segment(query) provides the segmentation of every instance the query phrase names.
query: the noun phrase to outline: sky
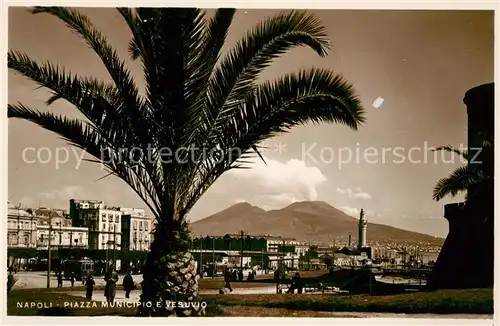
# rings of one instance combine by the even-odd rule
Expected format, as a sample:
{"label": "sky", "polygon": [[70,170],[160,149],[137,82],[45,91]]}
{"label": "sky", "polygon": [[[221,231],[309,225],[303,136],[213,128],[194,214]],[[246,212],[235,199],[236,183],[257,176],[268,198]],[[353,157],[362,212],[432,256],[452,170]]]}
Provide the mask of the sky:
{"label": "sky", "polygon": [[[228,171],[211,187],[188,215],[190,221],[206,217],[236,203],[245,201],[265,209],[281,208],[296,201],[315,200],[324,201],[356,217],[363,207],[369,221],[443,237],[447,235],[448,223],[442,216],[444,204],[463,200],[462,195],[437,202],[432,200],[432,190],[436,182],[463,163],[458,157],[437,155],[430,149],[441,145],[466,146],[466,109],[462,101],[465,92],[472,87],[494,81],[494,20],[492,11],[383,11],[311,10],[326,27],[333,48],[328,56],[322,59],[309,49],[295,49],[280,58],[260,76],[260,80],[272,80],[285,73],[312,67],[327,68],[341,74],[353,85],[365,108],[367,121],[358,132],[335,124],[307,125],[295,128],[288,133],[270,140],[264,153],[267,165],[256,159],[252,169]],[[11,201],[30,207],[38,206],[68,208],[70,198],[102,200],[113,206],[146,207],[122,180],[112,177],[96,181],[107,173],[97,164],[81,161],[82,151],[71,148],[55,135],[28,122],[10,119],[8,123],[8,196]],[[32,15],[23,8],[9,8],[9,48],[25,52],[40,62],[48,60],[57,63],[78,74],[107,79],[107,74],[93,52],[55,18],[47,15]],[[139,86],[144,86],[140,64],[129,61],[127,53],[129,30],[114,9],[86,8],[82,10],[113,44],[132,72]],[[47,107],[44,103],[50,93],[15,73],[8,71],[8,103],[21,102],[29,107],[80,118],[75,108],[61,101]],[[226,50],[258,22],[280,11],[267,10],[238,10],[228,36]]]}

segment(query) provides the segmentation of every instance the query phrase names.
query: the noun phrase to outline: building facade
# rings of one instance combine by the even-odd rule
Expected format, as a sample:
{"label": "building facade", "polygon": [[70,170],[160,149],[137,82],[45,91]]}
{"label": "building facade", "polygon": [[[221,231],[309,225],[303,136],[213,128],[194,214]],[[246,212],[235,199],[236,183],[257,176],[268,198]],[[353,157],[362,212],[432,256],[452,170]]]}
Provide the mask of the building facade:
{"label": "building facade", "polygon": [[82,200],[70,199],[70,210],[69,215],[74,227],[84,227],[88,228],[88,247],[91,249],[108,250],[106,249],[120,250],[121,246],[121,226],[123,213],[116,207],[108,207],[101,201]]}
{"label": "building facade", "polygon": [[295,238],[286,238],[278,236],[266,235],[262,236],[262,238],[266,240],[266,250],[269,252],[280,252],[284,246],[296,246],[300,244]]}
{"label": "building facade", "polygon": [[37,239],[36,236],[38,220],[34,214],[13,205],[8,200],[7,233],[7,243],[9,248],[36,248],[36,243]]}
{"label": "building facade", "polygon": [[88,249],[88,229],[84,227],[63,226],[59,225],[52,225],[52,229],[50,231],[50,227],[47,223],[46,225],[38,225],[37,234],[37,249],[48,249],[49,239],[49,232],[51,237],[50,243],[52,248],[75,248]]}
{"label": "building facade", "polygon": [[140,251],[149,250],[151,243],[151,236],[153,229],[153,223],[152,218],[146,215],[144,209],[130,208],[120,208],[123,218],[122,229],[123,243],[123,247],[133,251]]}

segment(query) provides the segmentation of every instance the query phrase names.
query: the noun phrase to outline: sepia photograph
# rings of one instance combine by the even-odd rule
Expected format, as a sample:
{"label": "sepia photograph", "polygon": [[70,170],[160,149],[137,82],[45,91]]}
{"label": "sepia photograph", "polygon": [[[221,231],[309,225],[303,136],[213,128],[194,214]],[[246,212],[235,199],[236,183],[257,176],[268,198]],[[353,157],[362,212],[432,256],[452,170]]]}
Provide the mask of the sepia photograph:
{"label": "sepia photograph", "polygon": [[380,318],[471,320],[494,323],[494,247],[495,10],[475,9],[267,9],[171,7],[166,3],[155,7],[8,7],[6,91],[7,182],[4,261],[7,317],[126,317],[130,319],[163,317],[266,317],[356,319],[371,320]]}

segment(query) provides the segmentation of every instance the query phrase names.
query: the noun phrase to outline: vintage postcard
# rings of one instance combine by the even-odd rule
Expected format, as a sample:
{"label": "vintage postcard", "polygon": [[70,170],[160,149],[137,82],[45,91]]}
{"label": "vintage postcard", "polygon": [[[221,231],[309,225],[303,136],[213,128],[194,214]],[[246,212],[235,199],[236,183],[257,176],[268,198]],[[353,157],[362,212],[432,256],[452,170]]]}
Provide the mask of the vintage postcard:
{"label": "vintage postcard", "polygon": [[369,323],[388,318],[406,324],[409,318],[493,323],[494,299],[494,43],[495,11],[491,7],[397,9],[383,8],[229,8],[225,5],[170,7],[168,3],[132,7],[117,3],[111,6],[5,6],[8,21],[5,74],[8,78],[5,92],[8,180],[5,197],[5,294],[6,318],[33,316],[33,322],[56,317],[125,317],[137,324],[148,318],[175,317],[202,317],[203,323],[231,317],[331,318]]}

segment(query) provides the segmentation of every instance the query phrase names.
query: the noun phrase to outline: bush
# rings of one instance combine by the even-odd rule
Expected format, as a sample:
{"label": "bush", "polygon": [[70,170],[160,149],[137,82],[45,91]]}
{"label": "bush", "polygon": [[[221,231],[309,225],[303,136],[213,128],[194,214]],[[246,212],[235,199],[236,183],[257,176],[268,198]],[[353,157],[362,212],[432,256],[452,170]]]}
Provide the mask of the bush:
{"label": "bush", "polygon": [[15,284],[17,283],[18,279],[18,278],[13,275],[15,274],[10,273],[8,274],[7,283],[7,291],[9,294],[12,290]]}

